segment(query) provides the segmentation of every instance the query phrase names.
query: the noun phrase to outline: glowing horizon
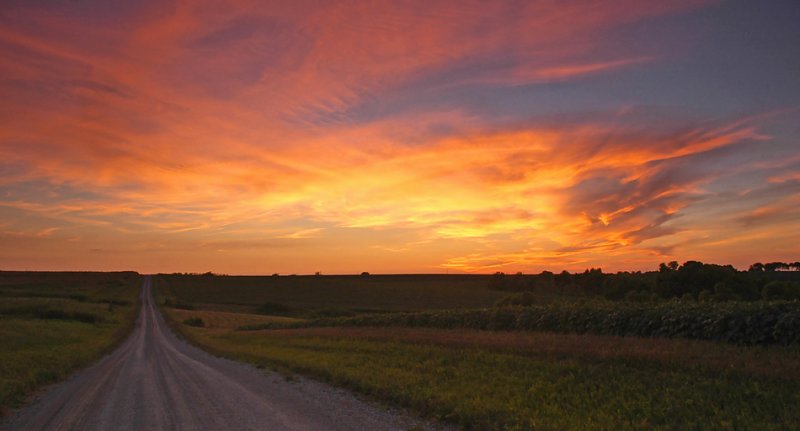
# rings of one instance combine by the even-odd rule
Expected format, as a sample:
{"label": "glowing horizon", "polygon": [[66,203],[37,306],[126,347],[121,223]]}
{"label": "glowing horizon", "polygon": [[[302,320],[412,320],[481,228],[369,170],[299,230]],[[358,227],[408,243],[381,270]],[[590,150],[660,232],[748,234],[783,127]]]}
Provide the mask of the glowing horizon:
{"label": "glowing horizon", "polygon": [[788,0],[765,5],[699,0],[606,2],[602,8],[585,1],[477,2],[260,2],[150,1],[39,5],[11,0],[0,15],[0,119],[0,270],[136,270],[141,272],[298,273],[540,272],[602,267],[606,271],[655,269],[659,262],[694,260],[745,267],[756,261],[795,261],[800,253],[800,60],[794,51],[800,40],[800,6]]}

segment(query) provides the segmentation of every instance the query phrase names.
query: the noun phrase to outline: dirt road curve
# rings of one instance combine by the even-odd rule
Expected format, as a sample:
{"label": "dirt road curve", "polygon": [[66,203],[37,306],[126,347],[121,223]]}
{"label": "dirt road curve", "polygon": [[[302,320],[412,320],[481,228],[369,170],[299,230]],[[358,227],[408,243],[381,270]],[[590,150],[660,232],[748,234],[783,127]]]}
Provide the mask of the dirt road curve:
{"label": "dirt road curve", "polygon": [[92,366],[78,373],[66,382],[47,391],[34,404],[19,412],[2,425],[2,429],[31,431],[36,430],[407,430],[416,426],[427,428],[426,424],[400,414],[390,412],[359,400],[350,394],[312,381],[288,382],[277,374],[267,373],[250,366],[212,356],[175,337],[152,302],[150,277],[142,286],[142,306],[136,329],[121,347]]}

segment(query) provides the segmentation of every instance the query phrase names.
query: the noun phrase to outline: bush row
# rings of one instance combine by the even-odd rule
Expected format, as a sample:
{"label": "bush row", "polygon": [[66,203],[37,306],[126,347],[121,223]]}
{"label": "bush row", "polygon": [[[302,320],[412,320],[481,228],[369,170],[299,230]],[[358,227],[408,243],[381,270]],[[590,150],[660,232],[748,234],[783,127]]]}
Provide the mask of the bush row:
{"label": "bush row", "polygon": [[800,345],[800,302],[712,303],[689,303],[674,301],[663,303],[639,303],[613,304],[597,303],[537,305],[526,307],[501,307],[489,309],[435,311],[361,315],[353,317],[332,318],[285,324],[273,323],[247,326],[238,329],[248,330],[313,326],[394,326],[448,328],[465,328],[481,330],[521,330],[625,336],[683,338],[707,340],[746,345]]}
{"label": "bush row", "polygon": [[185,319],[183,322],[185,325],[197,327],[204,327],[205,325],[204,321],[199,317],[192,317]]}
{"label": "bush row", "polygon": [[67,310],[56,308],[52,308],[45,305],[28,305],[24,306],[12,307],[0,310],[0,316],[28,316],[40,319],[69,320],[73,320],[85,323],[101,323],[105,321],[104,317],[94,313],[82,311]]}

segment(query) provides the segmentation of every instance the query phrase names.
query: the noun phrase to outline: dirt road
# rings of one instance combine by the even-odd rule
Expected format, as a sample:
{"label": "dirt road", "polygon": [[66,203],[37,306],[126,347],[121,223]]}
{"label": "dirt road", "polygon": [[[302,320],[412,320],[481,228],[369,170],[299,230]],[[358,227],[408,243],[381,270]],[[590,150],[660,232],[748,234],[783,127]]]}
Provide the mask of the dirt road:
{"label": "dirt road", "polygon": [[316,430],[405,430],[416,427],[427,428],[426,424],[407,416],[392,412],[359,400],[347,392],[305,379],[290,383],[277,374],[260,370],[250,366],[210,355],[177,338],[166,325],[152,301],[151,280],[147,277],[142,288],[142,305],[136,328],[129,338],[116,350],[91,367],[79,372],[67,381],[42,394],[36,402],[9,418],[2,428],[12,430]]}

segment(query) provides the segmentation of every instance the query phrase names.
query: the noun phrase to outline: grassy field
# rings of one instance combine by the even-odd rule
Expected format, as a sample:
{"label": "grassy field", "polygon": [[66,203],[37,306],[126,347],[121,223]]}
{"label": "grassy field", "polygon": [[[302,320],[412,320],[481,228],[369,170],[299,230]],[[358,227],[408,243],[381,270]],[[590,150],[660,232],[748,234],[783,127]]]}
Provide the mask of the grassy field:
{"label": "grassy field", "polygon": [[[449,330],[402,336],[380,327],[367,334],[339,332],[311,333],[300,330],[265,331],[258,333],[212,332],[203,329],[184,327],[183,331],[197,343],[226,356],[264,366],[305,374],[367,395],[467,429],[526,429],[549,430],[580,429],[791,429],[800,424],[800,381],[797,367],[800,357],[797,352],[781,350],[776,352],[703,343],[691,345],[685,355],[683,341],[661,340],[660,346],[638,346],[638,340],[628,340],[627,349],[609,352],[608,347],[620,344],[619,338],[575,335],[566,343],[549,333],[520,344],[494,340],[488,346],[474,340],[476,333],[453,333]],[[666,349],[667,355],[654,354],[653,347]],[[762,364],[763,355],[771,358]]]}
{"label": "grassy field", "polygon": [[0,383],[0,415],[21,404],[33,390],[64,378],[77,369],[87,365],[121,341],[133,327],[141,278],[136,273],[56,273],[0,272]]}
{"label": "grassy field", "polygon": [[241,326],[256,325],[267,323],[291,323],[299,321],[299,319],[281,316],[268,316],[255,314],[226,312],[220,311],[196,310],[170,309],[170,315],[177,321],[182,322],[191,318],[199,318],[204,328],[218,330],[233,330]]}
{"label": "grassy field", "polygon": [[[203,312],[164,307],[170,321],[187,339],[217,354],[286,372],[296,372],[351,389],[389,404],[403,406],[423,415],[458,425],[466,429],[535,429],[539,430],[590,429],[748,429],[759,430],[800,428],[800,349],[796,347],[747,347],[704,341],[543,332],[517,332],[409,327],[326,327],[248,331],[229,330],[248,317],[227,317],[226,324],[195,327],[179,323],[193,316],[201,317]],[[401,307],[377,307],[384,302],[368,300],[378,296],[338,297],[337,306],[343,309],[424,310],[426,291],[433,298],[430,310],[445,305],[446,294],[429,286],[428,291],[421,289]],[[158,291],[171,296],[180,291],[180,300],[189,301],[197,285],[205,307],[215,308],[208,292],[218,289],[210,279],[178,286],[181,280],[158,281]],[[306,291],[293,295],[287,288],[281,302],[296,307],[310,304]],[[254,299],[250,304],[276,300],[276,296],[251,294]],[[258,280],[250,280],[250,287],[239,287],[243,291],[260,289]],[[483,294],[477,285],[470,288],[473,299]],[[487,299],[472,303],[484,308],[494,302]],[[337,297],[334,288],[323,293],[330,298]],[[232,302],[230,297],[220,301],[223,306]]]}

